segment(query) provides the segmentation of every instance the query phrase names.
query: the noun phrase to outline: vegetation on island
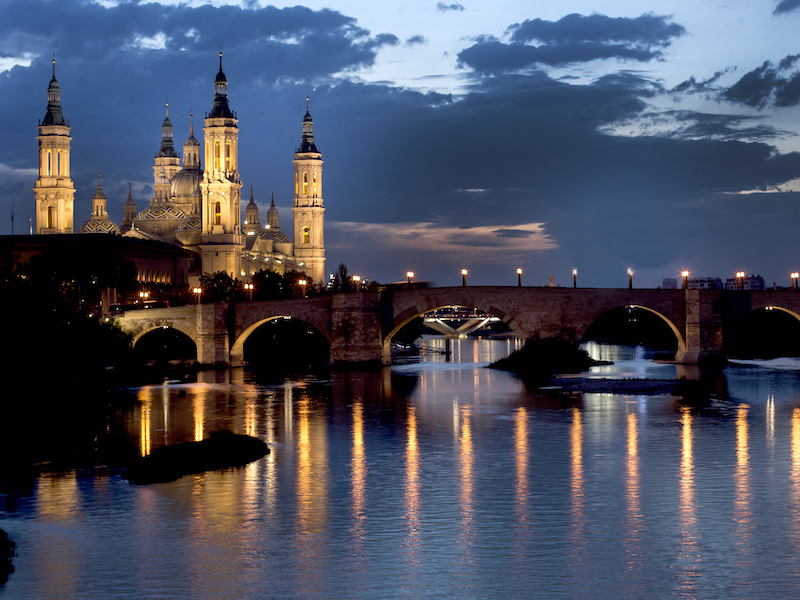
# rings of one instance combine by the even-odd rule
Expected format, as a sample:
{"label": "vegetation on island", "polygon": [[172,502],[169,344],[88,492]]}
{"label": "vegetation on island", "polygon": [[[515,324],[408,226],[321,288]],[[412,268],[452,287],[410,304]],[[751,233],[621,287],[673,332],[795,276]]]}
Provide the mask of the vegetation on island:
{"label": "vegetation on island", "polygon": [[580,349],[575,342],[565,338],[553,337],[544,339],[536,338],[528,340],[522,348],[513,352],[507,357],[491,363],[488,367],[514,373],[527,382],[536,385],[544,385],[554,374],[579,373],[587,370],[597,363],[590,357],[586,351]]}
{"label": "vegetation on island", "polygon": [[210,437],[198,442],[185,442],[156,448],[152,453],[133,462],[124,472],[123,477],[132,483],[139,484],[162,483],[176,480],[186,475],[208,471],[242,466],[259,459],[269,453],[268,445],[257,438],[233,433],[226,429],[212,433]]}

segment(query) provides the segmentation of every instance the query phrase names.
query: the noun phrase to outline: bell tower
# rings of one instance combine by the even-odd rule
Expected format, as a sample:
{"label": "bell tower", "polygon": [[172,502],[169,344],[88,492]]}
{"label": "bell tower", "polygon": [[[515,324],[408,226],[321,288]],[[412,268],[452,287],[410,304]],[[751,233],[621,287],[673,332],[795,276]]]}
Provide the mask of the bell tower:
{"label": "bell tower", "polygon": [[294,235],[294,248],[295,260],[307,274],[311,276],[315,284],[325,284],[324,210],[322,192],[322,166],[321,153],[315,145],[313,131],[313,121],[309,111],[309,99],[307,98],[307,110],[302,123],[302,135],[300,147],[296,149],[293,159],[295,191],[293,205]]}
{"label": "bell tower", "polygon": [[37,138],[39,145],[39,176],[34,186],[35,214],[35,234],[54,234],[73,233],[74,227],[73,222],[75,189],[71,178],[70,167],[70,125],[63,117],[60,99],[60,87],[55,75],[55,58],[53,58],[53,76],[48,88],[48,102],[46,115],[38,125],[39,133]]}
{"label": "bell tower", "polygon": [[224,270],[236,279],[241,276],[241,255],[244,245],[241,223],[240,194],[242,185],[238,172],[238,120],[229,108],[227,94],[227,81],[222,68],[222,52],[220,52],[220,68],[215,81],[215,97],[212,111],[206,114],[204,131],[205,171],[200,185],[202,200],[202,235],[201,239],[202,269],[205,274]]}

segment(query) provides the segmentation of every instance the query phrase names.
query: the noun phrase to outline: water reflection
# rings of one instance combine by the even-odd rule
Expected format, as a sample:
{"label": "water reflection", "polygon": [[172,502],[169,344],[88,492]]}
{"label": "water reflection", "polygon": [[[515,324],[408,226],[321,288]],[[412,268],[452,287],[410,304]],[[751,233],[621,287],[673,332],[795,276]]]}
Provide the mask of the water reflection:
{"label": "water reflection", "polygon": [[681,538],[678,553],[680,568],[679,576],[680,580],[678,585],[681,593],[693,598],[696,594],[697,580],[700,575],[701,560],[701,546],[699,534],[695,501],[695,472],[693,450],[692,414],[689,407],[683,406],[681,410],[681,458],[679,480],[679,527]]}
{"label": "water reflection", "polygon": [[[164,485],[132,486],[112,474],[53,474],[40,477],[34,489],[4,502],[3,527],[26,542],[14,575],[0,596],[25,600],[35,598],[100,599],[104,590],[117,590],[120,597],[217,598],[287,597],[352,599],[419,597],[513,598],[522,596],[599,598],[738,597],[765,599],[795,597],[800,577],[794,564],[800,544],[800,384],[790,376],[766,387],[753,366],[729,376],[733,395],[690,410],[672,396],[564,395],[554,391],[529,390],[511,375],[441,359],[431,369],[416,364],[374,373],[350,372],[261,383],[240,371],[208,375],[199,383],[142,387],[135,408],[120,412],[120,425],[132,449],[147,453],[165,443],[204,438],[218,427],[255,435],[271,444],[270,455],[244,468],[196,475]],[[453,356],[472,361],[485,355],[465,341],[452,345]]]}

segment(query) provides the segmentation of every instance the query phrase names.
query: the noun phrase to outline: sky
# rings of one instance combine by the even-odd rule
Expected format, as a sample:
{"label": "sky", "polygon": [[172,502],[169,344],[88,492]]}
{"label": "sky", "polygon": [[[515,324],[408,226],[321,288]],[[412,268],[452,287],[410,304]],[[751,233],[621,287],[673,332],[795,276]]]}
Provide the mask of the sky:
{"label": "sky", "polygon": [[800,55],[800,0],[572,1],[545,3],[516,0],[381,3],[358,0],[313,0],[300,5],[254,1],[0,0],[0,234],[20,233],[28,233],[38,169],[36,127],[45,114],[54,54],[63,110],[71,125],[76,228],[88,219],[99,172],[112,220],[120,221],[130,181],[139,211],[148,206],[167,100],[178,149],[189,134],[190,113],[200,139],[204,114],[212,108],[221,47],[231,109],[239,118],[239,167],[245,208],[251,189],[263,222],[273,193],[284,231],[292,231],[293,153],[300,142],[307,95],[324,164],[323,181],[328,272],[345,262],[350,272],[384,283],[404,280],[407,270],[438,286],[461,285],[461,269],[467,269],[469,285],[516,285],[519,267],[524,285],[572,285],[573,268],[580,287],[624,287],[631,267],[635,287],[657,287],[686,268],[693,277],[733,277],[736,271],[762,275],[768,285],[790,286],[790,272],[800,269]]}

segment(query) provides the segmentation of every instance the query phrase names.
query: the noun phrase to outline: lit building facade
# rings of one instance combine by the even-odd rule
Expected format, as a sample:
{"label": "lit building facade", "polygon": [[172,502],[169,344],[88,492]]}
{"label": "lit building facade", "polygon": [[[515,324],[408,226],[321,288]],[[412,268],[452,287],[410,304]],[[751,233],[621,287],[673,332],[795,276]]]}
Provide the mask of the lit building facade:
{"label": "lit building facade", "polygon": [[[123,219],[119,226],[109,220],[106,206],[107,200],[98,182],[90,218],[80,229],[80,233],[111,233],[130,238],[164,242],[182,247],[197,256],[196,264],[201,265],[194,275],[224,271],[236,278],[247,278],[259,270],[300,271],[311,277],[315,283],[323,283],[325,278],[324,211],[322,196],[322,158],[314,140],[312,119],[308,109],[303,120],[301,143],[294,155],[295,192],[293,201],[294,241],[280,228],[278,212],[273,199],[264,225],[260,224],[252,192],[246,211],[246,221],[242,223],[241,190],[243,185],[239,172],[239,122],[228,101],[228,83],[222,67],[221,52],[219,68],[214,84],[214,102],[204,121],[202,143],[195,138],[193,119],[190,115],[189,136],[182,146],[182,155],[176,151],[168,103],[161,129],[161,142],[153,164],[153,195],[147,207],[138,212],[129,183],[129,195],[123,206]],[[73,233],[74,188],[70,175],[70,129],[62,114],[59,85],[55,77],[55,64],[53,60],[53,78],[48,89],[48,104],[46,116],[39,126],[39,177],[34,188],[36,208],[36,234]]]}

